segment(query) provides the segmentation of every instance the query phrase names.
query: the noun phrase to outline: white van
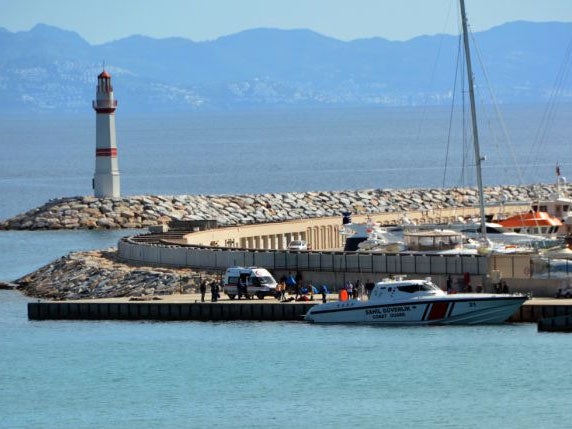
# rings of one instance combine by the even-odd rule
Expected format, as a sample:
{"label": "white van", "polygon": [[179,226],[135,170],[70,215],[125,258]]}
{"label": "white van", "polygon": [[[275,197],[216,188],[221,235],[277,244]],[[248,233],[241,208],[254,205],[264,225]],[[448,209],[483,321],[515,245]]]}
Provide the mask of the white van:
{"label": "white van", "polygon": [[244,296],[244,291],[239,292],[238,287],[239,279],[246,288],[246,298],[251,299],[254,295],[263,300],[265,296],[274,296],[277,283],[271,274],[265,268],[251,267],[231,267],[227,269],[223,278],[223,291],[231,300],[237,297]]}

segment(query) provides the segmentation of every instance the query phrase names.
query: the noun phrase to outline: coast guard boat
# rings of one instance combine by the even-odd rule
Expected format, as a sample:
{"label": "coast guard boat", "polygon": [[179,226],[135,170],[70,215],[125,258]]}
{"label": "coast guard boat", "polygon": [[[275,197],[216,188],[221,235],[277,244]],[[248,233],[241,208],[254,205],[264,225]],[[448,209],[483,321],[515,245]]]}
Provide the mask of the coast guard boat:
{"label": "coast guard boat", "polygon": [[376,284],[368,301],[353,300],[329,302],[312,307],[305,316],[306,321],[317,323],[348,323],[394,325],[428,325],[432,324],[449,325],[499,324],[504,322],[526,301],[527,296],[520,294],[496,294],[474,293],[447,294],[428,279],[422,280],[404,280],[400,278],[395,280],[385,280]]}

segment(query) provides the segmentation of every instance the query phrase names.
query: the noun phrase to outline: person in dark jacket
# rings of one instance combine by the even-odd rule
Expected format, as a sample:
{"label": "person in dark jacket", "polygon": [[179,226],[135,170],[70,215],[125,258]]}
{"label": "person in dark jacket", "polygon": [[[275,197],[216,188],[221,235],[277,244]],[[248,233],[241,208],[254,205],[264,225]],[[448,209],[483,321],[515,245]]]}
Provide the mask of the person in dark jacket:
{"label": "person in dark jacket", "polygon": [[326,285],[324,283],[320,288],[320,292],[322,296],[322,302],[325,303],[327,302],[327,298],[328,290]]}
{"label": "person in dark jacket", "polygon": [[446,282],[446,289],[448,294],[450,294],[452,292],[453,286],[453,282],[451,276],[452,275],[448,275]]}
{"label": "person in dark jacket", "polygon": [[366,293],[368,298],[372,297],[371,296],[371,294],[375,286],[375,283],[369,279],[368,279],[365,285]]}
{"label": "person in dark jacket", "polygon": [[298,286],[301,286],[303,279],[302,275],[300,271],[297,271],[295,278],[295,281]]}
{"label": "person in dark jacket", "polygon": [[200,284],[200,286],[201,302],[205,302],[206,286],[206,280],[203,280]]}
{"label": "person in dark jacket", "polygon": [[248,298],[247,293],[247,289],[246,285],[242,279],[240,278],[239,277],[237,284],[237,299],[242,299],[240,298],[244,295],[247,300]]}
{"label": "person in dark jacket", "polygon": [[215,281],[213,281],[210,286],[211,290],[211,302],[217,302],[219,294],[219,287],[217,282]]}

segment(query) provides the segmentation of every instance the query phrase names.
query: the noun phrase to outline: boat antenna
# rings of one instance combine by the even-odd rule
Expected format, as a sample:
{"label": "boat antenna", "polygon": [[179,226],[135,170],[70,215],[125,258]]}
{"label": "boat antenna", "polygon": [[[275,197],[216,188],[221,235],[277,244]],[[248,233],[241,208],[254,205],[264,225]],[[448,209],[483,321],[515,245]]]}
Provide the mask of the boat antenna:
{"label": "boat antenna", "polygon": [[463,37],[465,51],[466,65],[468,81],[472,123],[474,153],[475,151],[476,175],[479,198],[479,203],[481,222],[481,237],[486,241],[486,223],[484,204],[484,196],[481,169],[481,162],[485,159],[481,157],[479,144],[476,112],[474,88],[469,43],[467,24],[467,17],[466,17],[464,0],[460,0],[461,17],[462,21]]}

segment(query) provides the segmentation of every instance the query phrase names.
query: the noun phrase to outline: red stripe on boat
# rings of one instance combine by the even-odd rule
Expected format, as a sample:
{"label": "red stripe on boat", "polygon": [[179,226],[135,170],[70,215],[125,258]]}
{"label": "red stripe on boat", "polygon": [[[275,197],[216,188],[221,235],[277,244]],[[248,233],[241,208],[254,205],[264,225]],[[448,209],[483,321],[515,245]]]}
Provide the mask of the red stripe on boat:
{"label": "red stripe on boat", "polygon": [[445,317],[449,303],[445,302],[435,302],[433,304],[428,317],[428,320],[437,320],[442,319]]}

